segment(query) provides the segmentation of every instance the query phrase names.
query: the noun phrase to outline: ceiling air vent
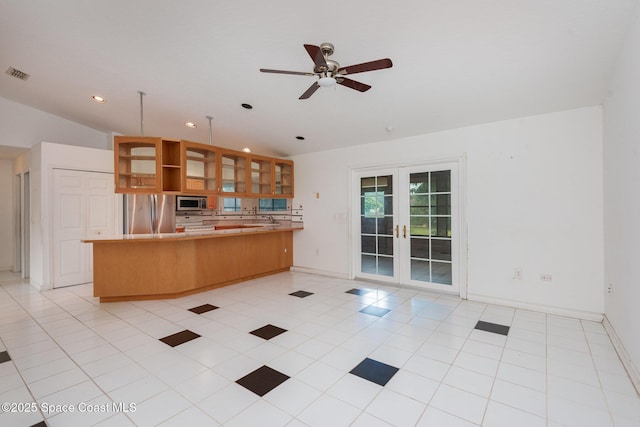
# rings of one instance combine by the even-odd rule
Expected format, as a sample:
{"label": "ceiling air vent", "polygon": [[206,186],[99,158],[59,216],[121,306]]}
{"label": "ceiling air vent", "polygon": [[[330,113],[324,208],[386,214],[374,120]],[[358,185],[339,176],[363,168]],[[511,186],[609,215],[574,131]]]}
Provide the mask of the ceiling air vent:
{"label": "ceiling air vent", "polygon": [[19,70],[12,67],[9,67],[6,72],[6,74],[19,79],[25,81],[30,77],[30,75],[24,72]]}

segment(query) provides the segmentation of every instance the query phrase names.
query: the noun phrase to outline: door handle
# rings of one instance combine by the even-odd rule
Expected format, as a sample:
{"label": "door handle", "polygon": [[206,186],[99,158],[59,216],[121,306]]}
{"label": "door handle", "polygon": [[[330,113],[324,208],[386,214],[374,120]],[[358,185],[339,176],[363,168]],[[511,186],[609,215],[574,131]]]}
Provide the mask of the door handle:
{"label": "door handle", "polygon": [[406,240],[407,234],[407,227],[405,224],[403,227],[403,238],[405,238]]}
{"label": "door handle", "polygon": [[396,233],[396,238],[399,238],[399,225],[396,225],[395,229]]}

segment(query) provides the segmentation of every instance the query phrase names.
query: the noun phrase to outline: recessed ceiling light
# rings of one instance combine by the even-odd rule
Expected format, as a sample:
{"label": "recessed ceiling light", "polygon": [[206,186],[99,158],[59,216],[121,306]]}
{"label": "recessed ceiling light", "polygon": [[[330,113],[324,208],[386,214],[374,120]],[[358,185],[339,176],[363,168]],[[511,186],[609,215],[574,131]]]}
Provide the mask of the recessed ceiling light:
{"label": "recessed ceiling light", "polygon": [[302,136],[296,136],[295,138],[302,141],[303,140],[304,140],[306,139]]}
{"label": "recessed ceiling light", "polygon": [[191,122],[185,122],[184,125],[190,128],[195,128],[198,126],[195,123]]}
{"label": "recessed ceiling light", "polygon": [[385,130],[390,133],[394,131],[394,127],[390,125],[389,125],[385,127]]}
{"label": "recessed ceiling light", "polygon": [[242,151],[246,153],[250,153],[251,151],[251,149],[247,147],[243,148]]}
{"label": "recessed ceiling light", "polygon": [[253,107],[253,106],[247,103],[245,103],[241,104],[242,107],[246,109],[252,109]]}
{"label": "recessed ceiling light", "polygon": [[96,96],[92,96],[92,98],[95,102],[100,103],[106,103],[106,99],[100,96],[94,95]]}

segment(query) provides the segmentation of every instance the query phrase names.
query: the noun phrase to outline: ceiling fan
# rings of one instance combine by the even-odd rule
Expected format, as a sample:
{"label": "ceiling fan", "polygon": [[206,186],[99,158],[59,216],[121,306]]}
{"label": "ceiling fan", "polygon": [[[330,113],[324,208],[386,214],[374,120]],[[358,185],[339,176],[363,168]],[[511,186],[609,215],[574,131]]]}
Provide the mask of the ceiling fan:
{"label": "ceiling fan", "polygon": [[392,61],[387,58],[345,67],[341,67],[339,63],[328,58],[334,53],[334,46],[330,43],[323,43],[319,46],[304,44],[304,47],[314,63],[313,72],[306,72],[288,71],[268,69],[260,69],[260,72],[309,76],[317,76],[320,78],[310,86],[298,99],[307,99],[320,87],[327,87],[332,86],[336,83],[361,92],[369,90],[371,86],[348,78],[345,76],[358,73],[377,70],[392,67]]}

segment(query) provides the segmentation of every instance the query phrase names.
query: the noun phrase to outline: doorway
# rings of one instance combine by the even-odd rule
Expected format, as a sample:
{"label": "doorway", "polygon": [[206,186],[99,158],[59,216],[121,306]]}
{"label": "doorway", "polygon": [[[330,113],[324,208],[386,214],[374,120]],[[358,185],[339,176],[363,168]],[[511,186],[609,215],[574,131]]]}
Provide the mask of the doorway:
{"label": "doorway", "polygon": [[16,175],[14,193],[15,211],[14,246],[14,272],[19,273],[24,280],[30,278],[30,195],[30,174],[28,171]]}
{"label": "doorway", "polygon": [[466,251],[466,236],[462,227],[464,215],[460,173],[462,158],[417,165],[367,169],[352,170],[353,202],[352,212],[356,213],[353,223],[354,258],[352,263],[355,277],[413,286],[466,296],[466,258],[462,256]]}

